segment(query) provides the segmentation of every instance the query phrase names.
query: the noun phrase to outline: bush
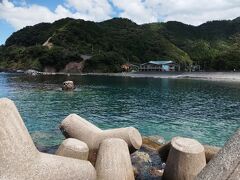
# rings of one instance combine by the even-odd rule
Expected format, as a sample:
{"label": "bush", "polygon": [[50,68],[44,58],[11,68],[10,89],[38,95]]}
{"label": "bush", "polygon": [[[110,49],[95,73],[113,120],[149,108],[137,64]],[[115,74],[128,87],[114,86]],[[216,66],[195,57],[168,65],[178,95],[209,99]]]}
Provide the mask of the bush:
{"label": "bush", "polygon": [[115,52],[106,52],[108,53],[104,53],[93,56],[92,58],[86,61],[84,71],[87,72],[106,72],[104,73],[111,72],[120,72],[121,70],[121,65],[125,63],[126,61],[122,56]]}

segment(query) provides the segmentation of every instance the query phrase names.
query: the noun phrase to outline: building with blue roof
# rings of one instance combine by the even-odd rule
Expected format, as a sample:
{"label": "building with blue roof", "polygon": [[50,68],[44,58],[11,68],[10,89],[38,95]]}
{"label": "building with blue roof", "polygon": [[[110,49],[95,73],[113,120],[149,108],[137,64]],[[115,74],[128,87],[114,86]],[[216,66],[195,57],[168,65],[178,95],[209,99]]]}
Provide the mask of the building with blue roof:
{"label": "building with blue roof", "polygon": [[159,61],[150,61],[146,63],[140,65],[139,70],[140,71],[152,71],[167,72],[171,72],[175,71],[177,64],[175,62],[171,61],[168,61],[163,60]]}

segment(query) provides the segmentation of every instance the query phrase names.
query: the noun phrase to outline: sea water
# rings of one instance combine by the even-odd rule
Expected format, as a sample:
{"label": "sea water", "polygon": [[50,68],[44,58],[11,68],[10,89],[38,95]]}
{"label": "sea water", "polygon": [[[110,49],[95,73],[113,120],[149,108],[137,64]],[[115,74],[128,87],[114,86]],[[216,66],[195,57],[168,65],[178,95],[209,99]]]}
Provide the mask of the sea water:
{"label": "sea water", "polygon": [[[67,76],[63,75],[47,76],[29,76],[18,74],[12,74],[0,73],[0,97],[7,97],[11,99],[15,102],[24,121],[35,143],[42,146],[52,146],[60,144],[64,138],[59,129],[59,125],[64,118],[71,113],[75,113],[88,120],[103,129],[131,126],[136,127],[142,135],[159,135],[168,140],[175,136],[181,136],[194,138],[205,144],[209,144],[219,146],[223,146],[226,141],[240,126],[240,82],[225,82],[187,79],[167,79],[145,78],[116,77],[104,76]],[[78,88],[73,92],[65,92],[61,91],[62,82],[66,80],[73,80]]]}

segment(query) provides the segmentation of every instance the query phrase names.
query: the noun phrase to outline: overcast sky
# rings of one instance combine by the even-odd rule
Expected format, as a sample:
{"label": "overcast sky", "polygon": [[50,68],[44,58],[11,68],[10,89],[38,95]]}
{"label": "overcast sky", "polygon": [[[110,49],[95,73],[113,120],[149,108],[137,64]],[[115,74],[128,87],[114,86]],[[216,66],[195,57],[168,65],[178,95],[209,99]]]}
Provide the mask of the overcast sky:
{"label": "overcast sky", "polygon": [[233,19],[240,16],[240,0],[0,0],[0,44],[3,44],[8,36],[15,31],[20,29],[28,25],[33,25],[42,22],[52,22],[61,18],[68,17],[85,19],[86,20],[101,21],[115,17],[123,17],[128,18],[139,24],[154,22],[164,22],[172,20],[180,21],[188,24],[197,25],[212,20]]}

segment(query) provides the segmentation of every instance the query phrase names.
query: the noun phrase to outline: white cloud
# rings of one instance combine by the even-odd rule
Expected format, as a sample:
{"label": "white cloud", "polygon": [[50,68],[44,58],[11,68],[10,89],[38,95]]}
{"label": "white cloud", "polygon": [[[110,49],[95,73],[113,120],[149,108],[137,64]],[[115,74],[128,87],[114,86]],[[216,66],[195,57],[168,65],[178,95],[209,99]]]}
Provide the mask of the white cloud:
{"label": "white cloud", "polygon": [[235,18],[240,15],[239,13],[240,11],[240,7],[236,7],[232,8],[226,9],[220,11],[218,10],[207,11],[199,13],[200,12],[194,13],[196,12],[185,14],[187,13],[176,14],[178,13],[170,15],[165,18],[165,21],[173,21],[171,20],[180,21],[186,23],[195,25],[199,25],[207,21],[216,20],[232,19]]}
{"label": "white cloud", "polygon": [[0,0],[0,19],[4,19],[16,29],[19,29],[28,25],[33,25],[42,22],[52,22],[61,18],[68,17],[86,19],[84,20],[102,21],[111,18],[113,15],[128,18],[140,24],[159,21],[164,21],[175,20],[190,24],[198,25],[209,20],[228,19],[232,19],[240,15],[240,0],[166,0],[65,0],[65,4],[59,4],[54,11],[52,11],[46,7],[34,4],[27,4],[25,0],[15,1],[17,0]]}
{"label": "white cloud", "polygon": [[[8,0],[3,0],[0,3],[0,19],[4,19],[16,29],[19,29],[23,27],[36,24],[42,22],[53,22],[56,20],[66,17],[73,17],[71,18],[99,21],[111,18],[110,15],[112,12],[111,5],[105,0],[85,0],[81,1],[75,0],[67,0],[67,5],[63,5],[59,4],[54,11],[49,10],[47,7],[38,5],[28,5],[22,3],[19,7],[15,3]],[[72,8],[76,9],[76,12],[72,12],[71,9]],[[24,2],[26,1],[21,1]]]}
{"label": "white cloud", "polygon": [[[47,7],[37,5],[33,5],[27,6],[28,5],[20,6],[15,6],[15,4],[7,0],[3,0],[0,4],[0,19],[4,19],[16,29],[19,29],[25,26],[29,25],[33,25],[42,22],[52,22],[60,18],[63,18],[65,14],[72,15],[65,8],[60,5],[56,8],[55,12],[51,12]],[[63,14],[61,13],[64,12]]]}
{"label": "white cloud", "polygon": [[113,10],[111,6],[108,1],[109,0],[66,0],[68,7],[70,7],[74,9],[79,13],[85,16],[86,18],[84,19],[91,20],[100,21],[105,20],[111,18],[111,13],[112,15]]}
{"label": "white cloud", "polygon": [[[240,1],[238,0],[203,0],[199,1],[193,0],[160,0],[158,1],[162,3],[158,6],[159,14],[159,16],[165,16],[164,21],[175,20],[190,24],[198,25],[207,21],[214,20],[228,19],[232,19],[240,15]],[[147,3],[148,0],[146,0]]]}
{"label": "white cloud", "polygon": [[240,15],[240,0],[179,0],[130,0],[132,1],[124,0],[112,0],[116,7],[122,10],[120,16],[126,17],[131,19],[139,23],[145,23],[157,21],[164,21],[175,20],[183,22],[189,24],[198,25],[207,21],[211,20],[228,19],[232,19]]}
{"label": "white cloud", "polygon": [[158,18],[155,13],[152,9],[151,7],[145,6],[148,4],[145,2],[140,1],[142,0],[130,0],[132,1],[126,0],[112,0],[113,4],[122,11],[119,15],[121,17],[123,17],[131,19],[136,22],[140,24],[145,23],[158,21]]}

